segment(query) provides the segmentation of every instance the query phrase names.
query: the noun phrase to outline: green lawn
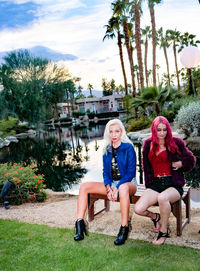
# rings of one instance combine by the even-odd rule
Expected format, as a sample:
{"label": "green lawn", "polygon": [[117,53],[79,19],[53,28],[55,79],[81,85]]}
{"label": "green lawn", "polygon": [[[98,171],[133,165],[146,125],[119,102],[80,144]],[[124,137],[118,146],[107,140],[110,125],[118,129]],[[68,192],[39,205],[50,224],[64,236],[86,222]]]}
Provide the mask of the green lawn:
{"label": "green lawn", "polygon": [[200,270],[200,251],[198,250],[186,247],[180,247],[172,245],[155,246],[149,243],[129,239],[122,247],[117,247],[113,245],[114,237],[100,234],[89,233],[91,235],[81,242],[76,242],[73,240],[74,230],[53,228],[47,226],[24,223],[19,223],[14,221],[0,220],[0,271],[27,271],[31,270],[38,271],[48,271],[52,270],[56,271],[60,270],[71,271],[75,270],[86,271],[94,270],[125,271],[133,270],[142,271],[148,270],[177,271],[182,270],[195,271]]}

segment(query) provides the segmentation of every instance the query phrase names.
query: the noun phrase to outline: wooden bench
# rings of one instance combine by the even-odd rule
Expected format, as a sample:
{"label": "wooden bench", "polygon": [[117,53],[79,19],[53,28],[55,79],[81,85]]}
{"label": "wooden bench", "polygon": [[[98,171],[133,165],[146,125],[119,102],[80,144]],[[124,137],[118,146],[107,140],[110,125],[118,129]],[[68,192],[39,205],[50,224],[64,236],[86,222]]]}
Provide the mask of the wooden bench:
{"label": "wooden bench", "polygon": [[[172,212],[173,214],[176,218],[176,225],[177,236],[181,236],[183,230],[186,225],[190,223],[190,187],[185,186],[184,189],[183,187],[184,191],[182,198],[178,201],[172,204]],[[107,197],[107,196],[99,194],[89,194],[88,197],[88,218],[89,222],[93,220],[95,216],[104,211],[109,211],[110,207],[110,202]],[[134,205],[143,193],[145,189],[144,185],[138,185],[136,194],[134,196],[130,196],[130,203]],[[100,199],[104,199],[104,208],[102,209],[96,213],[94,213],[94,206],[95,202]],[[186,217],[183,223],[182,220],[182,199],[185,204]],[[158,207],[158,204],[154,205]]]}

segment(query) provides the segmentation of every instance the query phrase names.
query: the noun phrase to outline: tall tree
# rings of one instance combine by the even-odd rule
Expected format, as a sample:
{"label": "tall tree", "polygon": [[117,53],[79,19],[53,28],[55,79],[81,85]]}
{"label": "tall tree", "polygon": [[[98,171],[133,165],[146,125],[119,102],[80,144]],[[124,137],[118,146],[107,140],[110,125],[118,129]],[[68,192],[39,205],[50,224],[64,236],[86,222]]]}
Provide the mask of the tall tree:
{"label": "tall tree", "polygon": [[43,120],[47,117],[52,117],[52,113],[57,115],[57,103],[61,101],[64,95],[66,81],[70,76],[68,70],[65,69],[54,64],[50,64],[46,59],[36,58],[30,55],[29,51],[25,50],[13,51],[5,57],[5,63],[1,68],[0,75],[3,87],[0,97],[4,99],[4,107],[9,113],[14,113],[21,120],[25,120],[31,123],[37,123]]}
{"label": "tall tree", "polygon": [[123,54],[122,43],[122,35],[120,31],[120,17],[118,16],[111,16],[113,17],[109,20],[107,25],[106,26],[106,32],[104,37],[103,40],[103,42],[106,38],[111,39],[115,38],[115,30],[117,33],[117,42],[119,50],[120,60],[122,70],[124,81],[125,91],[126,95],[128,94],[128,90],[127,79],[125,69]]}
{"label": "tall tree", "polygon": [[144,62],[145,71],[146,85],[148,88],[148,81],[149,75],[148,70],[148,66],[147,62],[148,58],[148,42],[149,40],[152,36],[150,26],[147,26],[143,29],[141,29],[142,36],[144,36],[145,40],[144,44],[145,46]]}
{"label": "tall tree", "polygon": [[132,83],[133,93],[134,98],[136,95],[135,75],[134,72],[134,65],[131,47],[130,46],[130,42],[129,31],[128,22],[127,20],[128,16],[127,11],[128,5],[127,5],[129,1],[125,0],[118,0],[113,3],[112,2],[113,15],[117,15],[120,16],[120,19],[122,23],[124,36],[125,40],[125,43],[127,51],[129,62],[131,74]]}
{"label": "tall tree", "polygon": [[92,84],[89,83],[88,85],[88,89],[90,92],[90,96],[93,97],[92,92],[93,88],[94,89]]}
{"label": "tall tree", "polygon": [[177,79],[177,86],[179,95],[180,97],[180,84],[179,73],[177,59],[177,51],[176,49],[180,42],[180,32],[175,29],[176,30],[168,30],[167,29],[166,34],[168,38],[168,41],[172,43],[174,56],[175,64],[176,73]]}
{"label": "tall tree", "polygon": [[156,87],[156,50],[157,42],[156,31],[155,14],[154,8],[155,4],[158,4],[162,2],[162,0],[148,0],[148,4],[150,12],[151,21],[152,29],[152,46],[153,50],[152,54],[153,58],[153,68],[152,66],[153,74],[153,83]]}
{"label": "tall tree", "polygon": [[144,81],[143,64],[142,57],[141,40],[141,29],[140,25],[141,9],[141,4],[142,0],[135,0],[130,3],[131,4],[131,8],[130,10],[131,14],[133,14],[135,26],[135,40],[136,46],[137,56],[139,71],[140,83],[142,89],[144,86]]}
{"label": "tall tree", "polygon": [[170,86],[170,79],[169,64],[167,52],[167,48],[169,48],[170,44],[168,40],[168,38],[165,32],[165,34],[163,33],[163,29],[162,27],[158,30],[157,34],[158,33],[159,40],[160,46],[160,48],[163,48],[165,58],[166,62],[167,69],[168,81],[168,86]]}

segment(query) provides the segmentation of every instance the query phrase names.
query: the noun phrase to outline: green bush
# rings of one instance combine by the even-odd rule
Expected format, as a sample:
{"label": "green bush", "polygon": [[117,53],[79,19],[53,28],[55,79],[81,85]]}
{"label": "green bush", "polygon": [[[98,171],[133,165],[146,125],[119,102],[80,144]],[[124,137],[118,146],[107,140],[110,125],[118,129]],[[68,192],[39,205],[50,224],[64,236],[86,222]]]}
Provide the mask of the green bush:
{"label": "green bush", "polygon": [[134,120],[127,129],[127,132],[131,132],[132,130],[132,132],[144,129],[150,127],[152,122],[150,119],[144,117],[138,120]]}
{"label": "green bush", "polygon": [[2,138],[3,136],[3,138],[7,136],[14,135],[16,134],[16,129],[18,125],[18,120],[17,118],[9,117],[8,120],[2,119],[4,120],[0,120],[0,131],[3,132]]}
{"label": "green bush", "polygon": [[181,98],[176,98],[170,107],[170,110],[172,110],[176,116],[178,113],[178,112],[182,106],[185,106],[192,102],[194,102],[198,99],[196,97],[190,96],[185,96]]}
{"label": "green bush", "polygon": [[36,174],[37,170],[33,165],[29,165],[25,166],[24,167],[23,162],[19,163],[9,164],[8,163],[0,164],[0,190],[1,190],[6,180],[8,180],[14,183],[15,187],[11,193],[10,197],[10,201],[15,204],[20,204],[27,200],[36,201],[44,201],[46,198],[46,193],[42,190],[45,188],[44,179],[44,175],[42,174]]}
{"label": "green bush", "polygon": [[196,164],[195,168],[191,171],[184,174],[186,182],[187,185],[192,187],[195,188],[199,188],[200,186],[200,180],[199,176],[200,168],[200,150],[193,150],[193,153],[196,157]]}
{"label": "green bush", "polygon": [[175,125],[180,129],[188,136],[196,136],[200,135],[200,101],[196,101],[198,102],[192,102],[185,106],[182,106],[177,115],[175,119]]}
{"label": "green bush", "polygon": [[168,119],[169,122],[173,122],[176,116],[174,111],[170,110],[166,110],[168,111],[161,112],[161,114],[159,115],[161,115]]}

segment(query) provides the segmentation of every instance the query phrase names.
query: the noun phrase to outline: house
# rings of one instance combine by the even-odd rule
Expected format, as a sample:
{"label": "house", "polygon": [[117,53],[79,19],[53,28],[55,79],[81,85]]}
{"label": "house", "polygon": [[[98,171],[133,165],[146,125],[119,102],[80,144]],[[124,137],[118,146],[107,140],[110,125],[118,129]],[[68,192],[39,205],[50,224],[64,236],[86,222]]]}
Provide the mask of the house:
{"label": "house", "polygon": [[72,107],[71,103],[66,103],[66,102],[64,103],[58,103],[57,105],[59,108],[60,116],[61,118],[70,117],[72,113]]}
{"label": "house", "polygon": [[122,95],[118,94],[114,94],[112,95],[100,97],[94,97],[90,98],[78,99],[76,102],[77,108],[78,106],[78,111],[82,113],[90,113],[94,112],[94,113],[113,112],[120,111],[124,110],[123,97]]}

